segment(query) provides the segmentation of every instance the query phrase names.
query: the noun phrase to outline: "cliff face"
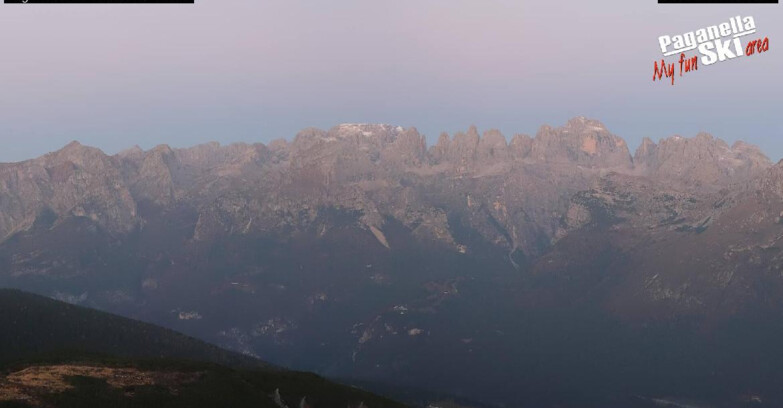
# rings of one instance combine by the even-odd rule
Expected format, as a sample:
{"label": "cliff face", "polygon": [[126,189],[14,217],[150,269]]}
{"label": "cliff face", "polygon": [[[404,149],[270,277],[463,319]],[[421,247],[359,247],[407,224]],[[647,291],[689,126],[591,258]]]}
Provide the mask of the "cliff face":
{"label": "cliff face", "polygon": [[51,222],[63,217],[85,217],[94,221],[100,226],[119,233],[131,232],[138,221],[135,202],[122,176],[117,162],[97,149],[82,146],[75,141],[60,150],[34,160],[0,167],[0,236],[7,238],[10,234],[29,228],[39,219]]}

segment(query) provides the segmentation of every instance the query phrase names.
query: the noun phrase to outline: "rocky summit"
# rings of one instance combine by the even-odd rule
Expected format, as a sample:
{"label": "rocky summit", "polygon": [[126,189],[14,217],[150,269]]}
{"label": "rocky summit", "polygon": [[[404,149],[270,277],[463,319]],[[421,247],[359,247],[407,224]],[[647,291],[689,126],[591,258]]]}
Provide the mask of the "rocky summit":
{"label": "rocky summit", "polygon": [[416,388],[427,383],[430,390],[492,404],[571,407],[574,401],[592,401],[589,406],[653,406],[659,401],[693,400],[714,406],[742,406],[764,400],[773,407],[783,403],[776,366],[783,358],[770,339],[781,332],[783,288],[783,166],[772,162],[756,147],[739,141],[732,146],[707,134],[644,141],[632,156],[625,141],[597,121],[579,116],[558,127],[542,126],[534,137],[518,135],[508,138],[495,130],[442,134],[431,147],[415,128],[368,124],[342,124],[329,130],[305,129],[290,141],[222,146],[214,143],[179,150],[163,145],[146,151],[137,147],[112,156],[75,142],[54,153],[23,162],[0,164],[0,283],[160,324],[271,362],[342,378]]}

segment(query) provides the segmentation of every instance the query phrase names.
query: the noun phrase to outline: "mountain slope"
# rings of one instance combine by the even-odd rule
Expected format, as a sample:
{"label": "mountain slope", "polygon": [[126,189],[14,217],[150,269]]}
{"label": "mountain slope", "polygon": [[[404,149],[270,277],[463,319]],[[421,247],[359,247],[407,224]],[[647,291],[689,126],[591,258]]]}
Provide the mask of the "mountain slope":
{"label": "mountain slope", "polygon": [[224,350],[196,339],[149,324],[15,290],[0,289],[0,347],[0,362],[26,358],[32,356],[63,351],[78,353],[97,353],[130,358],[160,358],[197,360],[234,366],[269,367],[259,360]]}
{"label": "mountain slope", "polygon": [[282,407],[286,401],[312,407],[344,405],[374,407],[398,407],[402,405],[350,387],[335,384],[310,374],[285,371],[159,327],[17,291],[1,289],[0,295],[0,406],[100,407],[105,406],[144,407],[148,406],[191,407],[229,406],[242,407]]}
{"label": "mountain slope", "polygon": [[[781,400],[772,368],[782,360],[766,339],[778,336],[781,256],[779,246],[782,184],[778,169],[757,148],[738,142],[732,146],[705,134],[645,142],[632,157],[625,142],[597,121],[576,117],[560,127],[543,126],[535,136],[515,135],[509,144],[498,131],[479,132],[475,127],[451,136],[443,134],[431,148],[416,130],[386,125],[344,124],[328,130],[306,129],[290,141],[224,146],[209,144],[186,149],[133,149],[111,157],[79,145],[27,162],[0,165],[0,229],[6,238],[0,244],[0,283],[165,326],[275,364],[397,389],[413,388],[508,406],[643,406],[657,399],[685,398],[716,406],[738,406],[757,396],[773,406]],[[771,362],[755,374],[749,366],[766,356]],[[745,329],[760,334],[756,337],[742,336]]]}

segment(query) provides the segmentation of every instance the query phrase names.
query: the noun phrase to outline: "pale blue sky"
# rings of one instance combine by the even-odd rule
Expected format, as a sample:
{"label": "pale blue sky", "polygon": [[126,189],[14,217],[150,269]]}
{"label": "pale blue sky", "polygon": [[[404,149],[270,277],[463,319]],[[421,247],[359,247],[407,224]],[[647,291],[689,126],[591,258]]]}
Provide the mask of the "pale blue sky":
{"label": "pale blue sky", "polygon": [[[545,0],[401,0],[387,1],[347,0],[196,0],[196,5],[0,5],[0,161],[21,160],[53,150],[75,139],[113,153],[136,144],[147,149],[159,143],[187,146],[212,140],[253,142],[292,137],[308,125],[326,128],[342,122],[377,122],[416,127],[434,141],[441,131],[455,132],[475,123],[480,129],[499,128],[508,138],[514,133],[534,133],[542,123],[557,125],[578,114],[598,118],[635,148],[643,136],[659,139],[677,133],[690,137],[702,129],[730,141],[741,139],[760,145],[775,161],[783,156],[783,121],[780,114],[783,64],[783,12],[780,5],[659,5],[653,0],[607,0],[550,2]],[[652,62],[661,58],[656,38],[717,24],[735,15],[754,15],[760,35],[770,37],[769,53],[711,65],[676,81],[675,86],[652,82]]]}

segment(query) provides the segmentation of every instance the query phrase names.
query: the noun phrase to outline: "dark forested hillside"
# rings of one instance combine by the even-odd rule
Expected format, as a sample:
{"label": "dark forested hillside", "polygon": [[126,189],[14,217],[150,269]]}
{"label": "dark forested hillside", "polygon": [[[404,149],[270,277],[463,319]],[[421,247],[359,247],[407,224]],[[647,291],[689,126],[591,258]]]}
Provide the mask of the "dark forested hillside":
{"label": "dark forested hillside", "polygon": [[285,406],[330,407],[334,406],[399,407],[403,405],[352,387],[336,384],[312,374],[288,371],[270,366],[258,360],[230,352],[166,329],[97,311],[13,290],[0,289],[0,407],[224,407],[281,407]]}
{"label": "dark forested hillside", "polygon": [[259,360],[224,350],[218,347],[164,328],[141,322],[15,290],[0,289],[0,363],[41,355],[65,353],[104,354],[114,356],[148,358],[190,359],[236,366],[263,367],[267,365]]}

